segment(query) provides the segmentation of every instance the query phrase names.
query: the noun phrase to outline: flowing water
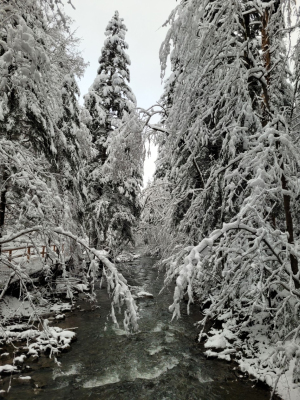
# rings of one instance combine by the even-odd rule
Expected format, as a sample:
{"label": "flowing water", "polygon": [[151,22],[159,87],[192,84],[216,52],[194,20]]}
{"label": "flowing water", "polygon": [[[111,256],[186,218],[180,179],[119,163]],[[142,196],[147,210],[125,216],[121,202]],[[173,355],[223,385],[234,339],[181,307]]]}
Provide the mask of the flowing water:
{"label": "flowing water", "polygon": [[[107,317],[110,309],[110,305],[105,288],[97,291],[100,308],[91,311],[89,304],[82,302],[81,307],[86,308],[85,312],[77,311],[68,314],[67,319],[57,324],[63,328],[77,327],[78,341],[72,344],[71,350],[60,357],[61,369],[44,356],[35,363],[29,364],[32,369],[27,375],[32,376],[31,380],[23,380],[13,379],[10,393],[3,398],[8,399],[35,399],[56,400],[107,399],[136,400],[140,399],[217,400],[256,400],[269,399],[269,392],[246,380],[237,379],[232,369],[234,365],[219,361],[206,359],[203,355],[203,347],[196,343],[197,329],[193,324],[200,318],[196,305],[191,311],[191,315],[184,317],[177,321],[170,322],[171,316],[167,309],[172,300],[172,287],[159,294],[163,281],[163,275],[158,276],[153,259],[144,257],[120,268],[131,286],[136,286],[137,291],[143,290],[152,293],[154,298],[138,299],[140,318],[140,332],[129,336],[121,329],[117,329]],[[185,309],[183,304],[183,314]]]}

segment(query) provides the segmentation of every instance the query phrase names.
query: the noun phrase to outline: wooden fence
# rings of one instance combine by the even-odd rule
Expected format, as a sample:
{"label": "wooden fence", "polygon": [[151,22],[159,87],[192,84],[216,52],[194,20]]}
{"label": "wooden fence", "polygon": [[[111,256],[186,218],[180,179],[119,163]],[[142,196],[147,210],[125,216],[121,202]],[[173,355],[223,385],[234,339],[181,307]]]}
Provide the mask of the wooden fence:
{"label": "wooden fence", "polygon": [[[43,258],[46,256],[47,252],[47,248],[46,244],[41,246],[29,246],[10,248],[2,248],[1,253],[8,253],[8,259],[11,260],[15,258],[27,256],[27,260],[30,260],[30,256],[35,255],[37,255],[36,248],[41,249],[40,254]],[[57,251],[57,246],[55,245],[51,245],[47,247],[53,248],[53,251]],[[18,252],[21,250],[25,250],[24,252],[20,253]],[[31,248],[35,250],[32,252]],[[12,254],[17,252],[19,253],[17,254]]]}

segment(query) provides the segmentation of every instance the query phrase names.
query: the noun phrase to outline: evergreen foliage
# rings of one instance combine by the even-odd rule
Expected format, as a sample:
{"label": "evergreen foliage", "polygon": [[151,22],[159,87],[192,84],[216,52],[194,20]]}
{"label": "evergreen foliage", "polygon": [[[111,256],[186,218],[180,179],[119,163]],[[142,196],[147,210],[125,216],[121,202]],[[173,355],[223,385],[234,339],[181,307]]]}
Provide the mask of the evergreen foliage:
{"label": "evergreen foliage", "polygon": [[[142,180],[141,172],[142,168],[141,162],[143,149],[141,131],[136,120],[135,111],[136,100],[128,84],[130,79],[129,70],[130,61],[128,56],[124,51],[129,47],[125,41],[126,26],[116,11],[105,31],[106,39],[99,60],[98,74],[85,99],[85,105],[91,116],[89,127],[94,145],[97,152],[92,161],[89,175],[90,217],[91,241],[93,246],[106,246],[112,251],[118,251],[122,243],[133,242],[132,230],[139,215],[140,209],[138,196]],[[128,129],[130,120],[133,125]]]}
{"label": "evergreen foliage", "polygon": [[[73,201],[77,205],[77,196],[70,186],[78,186],[78,175],[80,167],[79,155],[84,158],[84,154],[80,151],[78,140],[88,141],[88,137],[80,140],[82,124],[79,119],[79,110],[77,102],[78,88],[72,75],[67,75],[67,68],[70,74],[84,70],[85,63],[82,58],[72,50],[77,41],[72,35],[66,33],[66,26],[53,15],[46,16],[38,1],[28,1],[22,2],[14,1],[1,8],[2,20],[8,23],[1,25],[1,63],[0,122],[2,157],[1,208],[2,213],[1,230],[11,229],[9,225],[4,226],[6,207],[8,205],[10,218],[16,229],[44,221],[53,226],[61,223],[56,207],[68,207],[68,203],[61,199],[58,203],[54,199],[65,195],[65,189],[72,193]],[[28,195],[30,206],[22,204],[22,197],[26,199]],[[65,221],[78,219],[78,215],[72,214],[72,218],[66,218]],[[38,176],[40,183],[35,186],[34,181]],[[45,217],[49,210],[52,209],[49,218]],[[34,205],[35,213],[31,209]],[[11,205],[7,203],[9,198]]]}
{"label": "evergreen foliage", "polygon": [[124,111],[129,112],[134,109],[136,102],[135,98],[128,84],[130,80],[130,75],[129,70],[130,60],[125,51],[129,47],[125,40],[125,36],[127,29],[122,18],[119,17],[117,10],[107,26],[105,33],[106,39],[99,58],[99,65],[96,78],[88,93],[85,97],[85,106],[90,113],[92,120],[89,127],[93,137],[93,140],[99,152],[99,157],[102,164],[106,161],[106,143],[108,132],[118,126],[118,120],[122,119]]}

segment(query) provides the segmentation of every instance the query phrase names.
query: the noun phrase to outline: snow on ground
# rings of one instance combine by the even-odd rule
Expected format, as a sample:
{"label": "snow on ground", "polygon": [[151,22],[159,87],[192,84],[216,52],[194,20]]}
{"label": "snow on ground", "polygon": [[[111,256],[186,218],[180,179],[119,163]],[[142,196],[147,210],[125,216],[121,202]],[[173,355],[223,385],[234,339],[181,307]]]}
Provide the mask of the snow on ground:
{"label": "snow on ground", "polygon": [[[282,374],[283,371],[276,367],[271,369],[267,367],[263,369],[260,365],[263,361],[268,359],[274,352],[275,348],[272,346],[268,346],[261,343],[260,352],[256,358],[244,358],[238,361],[239,366],[242,372],[246,372],[245,371],[252,375],[258,379],[266,383],[271,387],[276,389],[276,393],[285,400],[300,400],[300,386],[293,383],[293,370],[295,366],[295,358],[290,362],[288,370]],[[278,373],[282,373],[278,381]]]}
{"label": "snow on ground", "polygon": [[14,363],[23,363],[26,359],[27,358],[25,354],[23,354],[14,358]]}
{"label": "snow on ground", "polygon": [[[29,261],[26,257],[20,257],[14,260],[16,262],[20,265],[21,269],[24,269],[29,275],[40,271],[44,268],[44,264],[43,259],[42,259],[38,256],[31,256]],[[9,276],[12,272],[12,269],[1,263],[0,264],[0,286],[5,284]],[[13,278],[12,282],[16,280],[17,280],[17,278]]]}
{"label": "snow on ground", "polygon": [[10,365],[6,364],[8,365],[0,366],[0,374],[3,373],[10,373],[15,372],[19,369],[17,367]]}
{"label": "snow on ground", "polygon": [[[231,362],[232,357],[238,364],[241,371],[246,372],[250,375],[267,384],[272,388],[275,388],[275,392],[284,400],[300,400],[300,385],[293,382],[293,371],[295,367],[295,358],[292,357],[294,349],[297,347],[294,343],[286,341],[283,347],[286,349],[286,354],[290,353],[287,371],[285,371],[276,364],[280,357],[274,358],[274,354],[278,354],[276,344],[271,342],[264,334],[255,333],[255,342],[256,350],[255,354],[251,354],[246,348],[245,343],[236,337],[230,330],[225,327],[230,325],[229,321],[223,325],[223,329],[219,330],[212,328],[209,334],[209,336],[204,346],[207,349],[204,354],[208,357],[213,357]],[[237,349],[243,347],[243,352]],[[298,362],[300,357],[299,353]]]}
{"label": "snow on ground", "polygon": [[[38,356],[40,351],[42,352],[51,346],[54,352],[58,351],[69,346],[71,342],[76,336],[75,332],[68,330],[64,330],[58,327],[52,327],[48,326],[49,322],[46,318],[44,321],[44,326],[42,332],[36,328],[32,329],[28,329],[21,332],[16,332],[8,330],[4,327],[0,327],[0,340],[6,340],[10,339],[20,341],[27,339],[34,339],[35,341],[28,345],[28,355]],[[23,355],[25,356],[16,357],[15,360],[22,362],[23,358],[27,356]]]}
{"label": "snow on ground", "polygon": [[[1,324],[0,329],[0,342],[9,342],[13,341],[15,342],[27,340],[27,348],[23,347],[24,353],[13,358],[13,365],[6,364],[0,367],[0,375],[2,374],[21,371],[17,366],[23,364],[26,359],[31,356],[35,358],[47,350],[50,350],[50,354],[56,355],[60,351],[69,347],[71,343],[75,338],[76,334],[73,330],[64,330],[58,327],[49,326],[49,321],[45,319],[41,330],[32,324],[18,323],[5,326]],[[0,311],[2,314],[2,322],[12,319],[12,317],[16,318],[33,316],[35,314],[42,314],[51,310],[58,313],[62,310],[71,310],[71,305],[68,303],[56,304],[50,308],[50,304],[45,307],[36,307],[34,310],[28,301],[20,301],[16,298],[6,295],[0,305]],[[3,352],[0,357],[4,359],[10,354]],[[30,379],[30,377],[21,377],[22,380]],[[61,314],[57,316],[61,319],[64,316]]]}
{"label": "snow on ground", "polygon": [[57,315],[56,315],[55,319],[57,320],[61,320],[65,319],[65,314],[59,314]]}
{"label": "snow on ground", "polygon": [[9,296],[5,296],[0,304],[0,314],[4,321],[13,318],[28,317],[35,314],[42,314],[49,311],[49,307],[36,305],[34,310],[29,301],[21,301],[15,297]]}
{"label": "snow on ground", "polygon": [[73,287],[76,287],[74,288],[81,292],[88,291],[89,289],[87,285],[85,284],[77,284]]}

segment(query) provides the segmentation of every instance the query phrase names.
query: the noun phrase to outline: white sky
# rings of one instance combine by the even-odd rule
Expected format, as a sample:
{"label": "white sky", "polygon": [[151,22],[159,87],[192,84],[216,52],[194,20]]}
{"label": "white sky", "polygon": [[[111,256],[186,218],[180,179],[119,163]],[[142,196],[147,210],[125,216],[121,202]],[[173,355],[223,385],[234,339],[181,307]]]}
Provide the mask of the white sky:
{"label": "white sky", "polygon": [[[147,108],[158,101],[163,91],[160,76],[159,49],[168,29],[161,27],[177,4],[175,0],[91,0],[71,0],[77,10],[72,9],[70,5],[65,5],[65,12],[75,20],[74,26],[77,30],[77,36],[82,39],[81,47],[84,59],[90,63],[84,76],[79,83],[81,94],[85,95],[97,75],[98,61],[105,38],[104,33],[108,22],[112,17],[115,11],[118,10],[128,29],[126,40],[129,45],[128,53],[131,60],[131,78],[130,85],[137,99],[138,106]],[[152,177],[155,169],[154,161],[156,157],[156,149],[153,149],[151,158],[146,160],[144,182],[145,183]]]}

